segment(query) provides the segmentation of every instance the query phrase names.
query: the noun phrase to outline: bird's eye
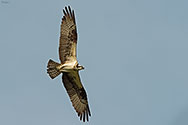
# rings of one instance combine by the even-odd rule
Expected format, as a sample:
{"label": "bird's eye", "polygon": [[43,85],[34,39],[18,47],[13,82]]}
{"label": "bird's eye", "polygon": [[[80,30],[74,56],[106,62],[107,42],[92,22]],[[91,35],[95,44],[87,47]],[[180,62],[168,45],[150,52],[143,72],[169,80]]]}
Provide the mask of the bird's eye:
{"label": "bird's eye", "polygon": [[78,64],[75,66],[78,67],[80,65]]}

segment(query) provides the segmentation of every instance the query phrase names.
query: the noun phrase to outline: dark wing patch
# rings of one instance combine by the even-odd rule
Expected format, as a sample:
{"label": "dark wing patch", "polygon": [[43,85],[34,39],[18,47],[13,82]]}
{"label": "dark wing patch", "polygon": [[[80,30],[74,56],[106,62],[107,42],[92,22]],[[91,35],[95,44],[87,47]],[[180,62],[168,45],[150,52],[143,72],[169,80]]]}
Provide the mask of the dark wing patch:
{"label": "dark wing patch", "polygon": [[78,115],[80,118],[81,121],[82,119],[85,123],[85,120],[89,121],[89,116],[91,116],[91,115],[87,99],[87,95],[86,92],[81,83],[78,72],[76,70],[75,73],[63,73],[63,76],[62,77],[63,83],[66,89],[71,101],[74,108],[78,114]]}
{"label": "dark wing patch", "polygon": [[64,15],[62,19],[61,28],[60,36],[59,49],[59,57],[61,61],[61,63],[70,62],[74,61],[75,59],[76,61],[76,55],[77,39],[77,34],[75,18],[74,11],[72,10],[71,9],[69,5],[68,8],[66,6],[65,9],[63,11]]}

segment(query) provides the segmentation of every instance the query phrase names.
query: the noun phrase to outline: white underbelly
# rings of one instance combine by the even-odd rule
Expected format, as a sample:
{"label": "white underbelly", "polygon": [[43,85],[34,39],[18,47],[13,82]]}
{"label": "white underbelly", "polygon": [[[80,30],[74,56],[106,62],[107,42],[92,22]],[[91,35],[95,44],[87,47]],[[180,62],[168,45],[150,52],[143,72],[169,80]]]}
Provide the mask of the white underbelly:
{"label": "white underbelly", "polygon": [[60,70],[63,72],[72,72],[70,71],[74,70],[74,68],[77,63],[77,61],[73,61],[75,62],[66,63],[62,65],[61,64]]}

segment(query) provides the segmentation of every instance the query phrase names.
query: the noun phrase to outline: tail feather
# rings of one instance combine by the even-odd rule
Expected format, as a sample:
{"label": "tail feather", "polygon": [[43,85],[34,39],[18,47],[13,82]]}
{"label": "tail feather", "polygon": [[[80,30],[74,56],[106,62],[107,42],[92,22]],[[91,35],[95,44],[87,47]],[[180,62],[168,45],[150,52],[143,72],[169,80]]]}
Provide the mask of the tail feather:
{"label": "tail feather", "polygon": [[50,59],[48,62],[47,68],[47,72],[52,79],[53,79],[58,76],[61,72],[56,68],[59,64],[60,65],[59,63],[55,62],[54,61]]}

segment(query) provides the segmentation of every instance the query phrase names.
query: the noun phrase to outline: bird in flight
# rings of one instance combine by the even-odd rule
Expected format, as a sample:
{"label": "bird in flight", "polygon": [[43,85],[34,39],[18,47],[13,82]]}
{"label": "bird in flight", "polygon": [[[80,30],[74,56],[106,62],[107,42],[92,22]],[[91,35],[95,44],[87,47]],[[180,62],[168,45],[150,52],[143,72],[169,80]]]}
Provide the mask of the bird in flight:
{"label": "bird in flight", "polygon": [[89,116],[91,116],[91,115],[86,92],[81,82],[80,76],[79,75],[79,71],[84,69],[84,67],[80,65],[79,64],[77,60],[77,33],[75,17],[74,10],[71,10],[70,5],[63,10],[64,15],[62,19],[61,26],[60,36],[59,45],[59,56],[61,63],[58,63],[50,59],[48,62],[47,67],[47,72],[52,79],[53,79],[62,73],[62,81],[65,88],[69,96],[73,106],[81,120],[83,120],[84,123],[86,119],[88,122],[89,120]]}

